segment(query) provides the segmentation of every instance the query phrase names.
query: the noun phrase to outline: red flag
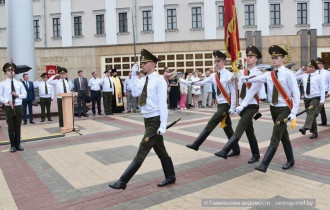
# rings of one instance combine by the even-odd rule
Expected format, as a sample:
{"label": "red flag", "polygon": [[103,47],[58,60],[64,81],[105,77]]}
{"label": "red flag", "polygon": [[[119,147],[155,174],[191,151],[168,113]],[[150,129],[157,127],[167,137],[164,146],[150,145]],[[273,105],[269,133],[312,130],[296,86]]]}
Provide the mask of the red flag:
{"label": "red flag", "polygon": [[51,76],[58,74],[57,73],[57,66],[55,65],[46,65],[46,71],[48,80]]}
{"label": "red flag", "polygon": [[233,69],[234,72],[238,72],[237,64],[239,57],[240,50],[239,35],[237,17],[235,2],[235,0],[225,0],[224,3],[224,15],[225,35],[225,44],[227,56],[230,56],[231,58],[232,65]]}

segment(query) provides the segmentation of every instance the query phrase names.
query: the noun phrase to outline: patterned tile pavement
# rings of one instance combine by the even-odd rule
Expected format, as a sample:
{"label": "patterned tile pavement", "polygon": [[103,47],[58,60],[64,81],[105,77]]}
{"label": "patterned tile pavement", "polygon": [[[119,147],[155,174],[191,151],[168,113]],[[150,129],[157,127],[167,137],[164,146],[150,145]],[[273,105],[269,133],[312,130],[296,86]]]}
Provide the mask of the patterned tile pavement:
{"label": "patterned tile pavement", "polygon": [[[119,178],[135,155],[144,131],[143,119],[140,114],[119,114],[112,116],[102,116],[77,119],[76,123],[82,134],[70,133],[60,138],[23,143],[25,151],[11,154],[8,150],[8,145],[0,145],[0,209],[155,209],[208,209],[202,205],[203,199],[261,199],[285,201],[289,199],[315,199],[315,205],[306,209],[330,209],[330,138],[330,127],[319,127],[319,139],[309,140],[309,134],[303,137],[298,131],[299,127],[303,125],[305,115],[298,118],[296,129],[290,132],[296,163],[292,169],[284,171],[280,168],[286,160],[282,147],[280,146],[266,174],[255,171],[254,167],[259,163],[251,164],[246,163],[251,154],[245,134],[240,141],[242,155],[224,160],[212,155],[223,147],[227,140],[222,129],[216,128],[204,143],[198,152],[192,151],[184,146],[196,138],[214,112],[216,108],[214,108],[169,112],[169,122],[182,116],[182,120],[165,134],[165,144],[175,166],[177,181],[174,185],[159,188],[155,185],[164,178],[160,162],[155,153],[151,151],[141,168],[129,183],[127,189],[118,191],[109,188],[107,184]],[[262,104],[260,110],[264,114],[262,118],[254,122],[255,130],[262,156],[268,147],[273,125],[268,104]],[[55,117],[53,122],[41,123],[36,119],[37,124],[22,126],[22,134],[23,138],[37,137],[59,133],[58,122]],[[6,140],[7,136],[6,125],[1,122],[0,140]],[[248,206],[239,209],[265,209],[259,206]],[[236,127],[239,117],[232,116],[233,127]],[[328,116],[330,115],[330,103],[326,103],[326,108]],[[283,209],[283,207],[270,206],[266,209]],[[295,209],[302,209],[296,205]]]}

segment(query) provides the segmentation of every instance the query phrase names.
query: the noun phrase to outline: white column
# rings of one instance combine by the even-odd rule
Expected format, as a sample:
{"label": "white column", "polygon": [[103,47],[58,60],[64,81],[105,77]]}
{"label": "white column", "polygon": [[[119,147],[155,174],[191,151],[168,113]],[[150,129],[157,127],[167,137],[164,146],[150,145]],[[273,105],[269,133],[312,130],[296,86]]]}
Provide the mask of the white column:
{"label": "white column", "polygon": [[71,0],[61,0],[61,27],[62,45],[63,47],[67,47],[72,46],[72,25],[71,6]]}
{"label": "white column", "polygon": [[117,21],[118,23],[116,8],[116,0],[105,0],[105,8],[106,12],[105,17],[105,24],[106,40],[106,44],[109,45],[113,45],[117,44],[117,30],[118,32]]}
{"label": "white column", "polygon": [[310,29],[317,29],[317,35],[323,35],[323,25],[322,27],[323,19],[323,11],[322,13],[323,7],[323,1],[310,1],[309,3],[309,7],[310,9],[308,14],[310,18]]}
{"label": "white column", "polygon": [[[6,2],[6,13],[7,35],[7,58],[9,62],[12,57],[15,64],[18,65],[29,65],[32,69],[28,73],[31,81],[36,81],[35,56],[34,38],[33,15],[33,0],[11,0]],[[22,78],[22,75],[18,76]]]}
{"label": "white column", "polygon": [[216,5],[215,0],[208,0],[204,1],[204,23],[205,39],[216,39],[217,20]]}
{"label": "white column", "polygon": [[[269,33],[270,17],[269,2],[264,0],[257,0],[256,5],[255,3],[256,11],[256,18],[257,30],[260,31],[261,31],[262,36],[269,36],[270,32]],[[243,12],[242,14],[244,14]]]}
{"label": "white column", "polygon": [[154,33],[154,42],[164,42],[165,40],[165,17],[164,0],[153,0],[153,13],[152,22]]}

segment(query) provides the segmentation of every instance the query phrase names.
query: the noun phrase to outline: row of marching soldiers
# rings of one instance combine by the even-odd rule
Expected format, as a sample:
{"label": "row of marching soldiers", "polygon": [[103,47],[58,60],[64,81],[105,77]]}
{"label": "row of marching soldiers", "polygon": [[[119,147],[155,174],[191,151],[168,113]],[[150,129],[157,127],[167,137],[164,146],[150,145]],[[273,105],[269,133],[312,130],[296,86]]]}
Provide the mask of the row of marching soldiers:
{"label": "row of marching soldiers", "polygon": [[[260,158],[260,154],[257,139],[254,133],[253,123],[252,119],[260,118],[258,92],[266,82],[271,115],[274,124],[270,144],[261,162],[255,169],[262,172],[266,172],[269,165],[276,152],[280,141],[282,142],[287,159],[282,168],[285,170],[293,167],[295,162],[292,147],[287,128],[287,122],[291,122],[291,127],[294,128],[296,121],[296,117],[307,111],[307,118],[304,126],[299,130],[303,135],[309,129],[313,134],[311,138],[317,138],[316,116],[324,107],[325,93],[326,89],[323,78],[329,75],[326,70],[322,70],[325,63],[322,59],[312,60],[308,65],[295,73],[283,66],[285,56],[289,54],[279,46],[273,45],[268,49],[275,69],[264,74],[256,67],[257,61],[263,56],[255,46],[249,46],[246,50],[248,67],[237,75],[225,69],[226,55],[217,50],[212,53],[215,59],[215,71],[210,77],[191,83],[191,85],[199,85],[212,84],[216,87],[218,108],[198,137],[192,144],[188,144],[187,147],[197,151],[210,134],[220,122],[227,137],[228,141],[222,149],[214,154],[217,156],[226,159],[240,154],[240,148],[238,142],[245,131],[251,148],[252,156],[247,163],[256,163]],[[155,67],[159,59],[143,48],[141,52],[141,67],[147,76],[141,80],[135,79],[133,83],[133,96],[144,98],[144,103],[140,104],[145,124],[146,130],[135,158],[116,182],[109,184],[109,187],[116,189],[126,189],[127,184],[141,166],[149,151],[153,148],[161,162],[166,179],[157,185],[161,187],[175,183],[176,179],[172,160],[164,146],[163,135],[167,130],[166,126],[168,113],[166,103],[166,84],[164,78],[155,73]],[[306,109],[302,112],[298,113],[300,94],[296,78],[304,80],[305,104]],[[235,130],[233,130],[230,114],[237,114],[241,117]],[[234,81],[239,76],[238,88],[239,92],[239,106],[236,102],[236,91]],[[135,64],[132,69],[133,80],[139,67]]]}

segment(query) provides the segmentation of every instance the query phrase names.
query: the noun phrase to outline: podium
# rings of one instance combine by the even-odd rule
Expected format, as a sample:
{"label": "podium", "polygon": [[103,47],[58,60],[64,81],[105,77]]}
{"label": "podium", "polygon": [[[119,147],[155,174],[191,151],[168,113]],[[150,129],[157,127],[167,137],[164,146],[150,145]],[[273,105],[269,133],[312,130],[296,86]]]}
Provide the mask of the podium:
{"label": "podium", "polygon": [[[59,95],[62,96],[62,102],[63,120],[63,125],[65,125],[61,128],[61,132],[65,133],[73,130],[73,96],[77,95],[75,94],[77,93],[63,93]],[[75,125],[75,130],[78,130],[76,126]]]}

